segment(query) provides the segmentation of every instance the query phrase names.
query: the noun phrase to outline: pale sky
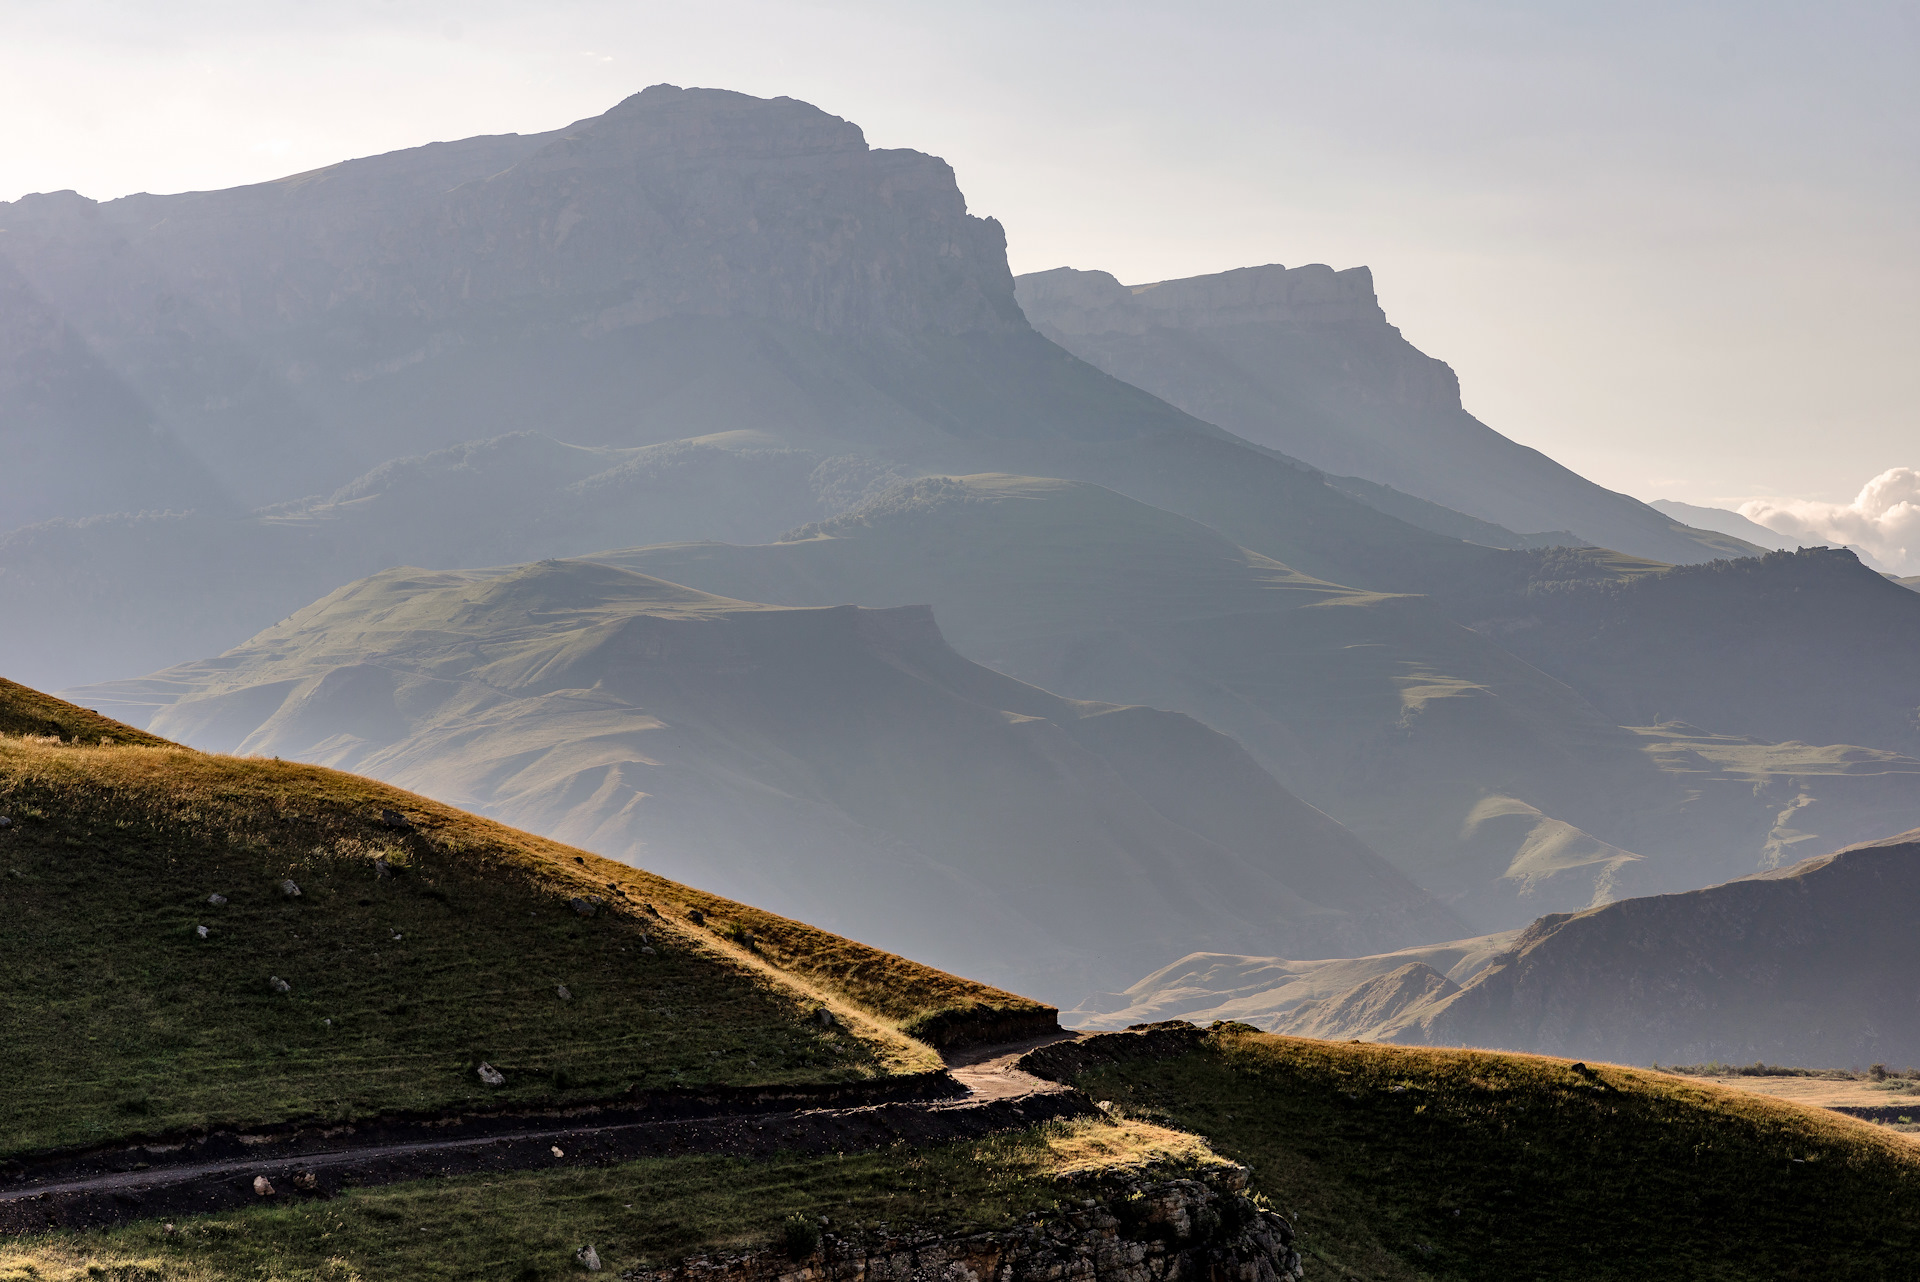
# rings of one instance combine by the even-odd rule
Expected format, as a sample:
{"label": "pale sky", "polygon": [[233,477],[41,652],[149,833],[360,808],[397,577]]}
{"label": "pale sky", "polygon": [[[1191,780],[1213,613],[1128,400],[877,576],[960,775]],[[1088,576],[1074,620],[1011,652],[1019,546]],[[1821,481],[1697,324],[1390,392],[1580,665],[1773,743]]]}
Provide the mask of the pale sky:
{"label": "pale sky", "polygon": [[1845,504],[1876,474],[1920,462],[1920,4],[1906,3],[1083,3],[767,2],[296,0],[0,0],[0,199],[70,187],[95,198],[237,185],[440,138],[553,129],[658,81],[798,97],[861,124],[872,144],[928,150],[951,161],[973,209],[1007,225],[1014,269],[1104,268],[1130,284],[1266,262],[1372,266],[1384,306],[1413,342],[1459,371],[1468,407],[1496,428],[1619,490],[1726,506],[1758,497]]}

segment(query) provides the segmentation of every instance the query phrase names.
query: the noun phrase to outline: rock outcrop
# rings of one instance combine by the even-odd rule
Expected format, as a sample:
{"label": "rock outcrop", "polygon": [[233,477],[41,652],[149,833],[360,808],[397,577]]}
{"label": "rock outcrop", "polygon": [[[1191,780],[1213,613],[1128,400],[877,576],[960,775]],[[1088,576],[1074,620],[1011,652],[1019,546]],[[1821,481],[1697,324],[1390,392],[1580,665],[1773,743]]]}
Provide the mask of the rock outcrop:
{"label": "rock outcrop", "polygon": [[[1605,489],[1484,425],[1462,407],[1458,379],[1448,365],[1419,351],[1386,319],[1367,268],[1267,265],[1128,287],[1106,272],[1060,269],[1023,275],[1016,282],[1019,302],[1037,329],[1086,361],[1193,414],[1341,477],[1392,488],[1383,496],[1356,485],[1355,493],[1394,512],[1394,490],[1505,528],[1506,532],[1571,531],[1574,539],[1669,562],[1695,562],[1760,550],[1727,534],[1693,529],[1632,498]],[[1523,534],[1498,546],[1538,546],[1540,541]],[[1424,519],[1405,509],[1395,513],[1419,523]],[[1449,527],[1462,538],[1489,537]]]}
{"label": "rock outcrop", "polygon": [[1246,1168],[1225,1165],[1180,1179],[1123,1179],[1080,1191],[1088,1194],[1013,1229],[962,1236],[886,1232],[844,1237],[825,1231],[815,1252],[800,1261],[778,1246],[735,1255],[695,1257],[669,1268],[623,1272],[621,1282],[949,1282],[953,1279],[991,1279],[995,1282],[1164,1282],[1206,1278],[1213,1282],[1293,1282],[1304,1274],[1291,1223],[1246,1195]]}

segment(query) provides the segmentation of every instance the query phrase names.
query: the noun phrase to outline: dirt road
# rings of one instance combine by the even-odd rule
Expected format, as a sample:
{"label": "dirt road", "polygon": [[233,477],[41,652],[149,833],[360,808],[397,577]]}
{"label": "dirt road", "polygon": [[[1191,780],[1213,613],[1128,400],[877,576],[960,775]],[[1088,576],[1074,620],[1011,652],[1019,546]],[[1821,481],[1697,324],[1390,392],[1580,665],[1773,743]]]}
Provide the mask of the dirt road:
{"label": "dirt road", "polygon": [[[0,1176],[0,1234],[107,1225],[139,1218],[209,1212],[274,1199],[326,1196],[347,1188],[438,1176],[616,1163],[644,1156],[847,1152],[881,1147],[902,1139],[919,1143],[975,1138],[1056,1118],[1090,1115],[1097,1110],[1078,1092],[1019,1072],[1012,1063],[1026,1052],[1071,1033],[1011,1045],[975,1048],[951,1056],[949,1073],[838,1089],[826,1104],[777,1092],[732,1092],[706,1097],[677,1097],[542,1116],[460,1116],[256,1134],[228,1132],[10,1165]],[[271,1195],[255,1192],[259,1177],[272,1187]]]}

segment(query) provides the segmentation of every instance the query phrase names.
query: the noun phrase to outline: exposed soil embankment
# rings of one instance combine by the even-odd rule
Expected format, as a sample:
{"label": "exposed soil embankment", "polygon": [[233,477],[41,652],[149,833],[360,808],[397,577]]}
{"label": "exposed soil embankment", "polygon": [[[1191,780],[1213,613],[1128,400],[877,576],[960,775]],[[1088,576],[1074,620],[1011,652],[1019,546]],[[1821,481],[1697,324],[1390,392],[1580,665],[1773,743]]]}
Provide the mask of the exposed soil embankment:
{"label": "exposed soil embankment", "polygon": [[1248,1173],[1242,1166],[1205,1169],[1197,1178],[1154,1181],[1137,1176],[1095,1183],[1080,1200],[1009,1230],[965,1236],[909,1235],[845,1238],[824,1232],[817,1247],[798,1260],[791,1248],[773,1247],[736,1255],[696,1257],[663,1271],[636,1270],[622,1275],[623,1282],[855,1282],[875,1278],[991,1278],[1001,1282],[1055,1282],[1064,1277],[1090,1282],[1173,1282],[1177,1279],[1207,1279],[1211,1282],[1292,1282],[1304,1273],[1290,1222],[1247,1197]]}

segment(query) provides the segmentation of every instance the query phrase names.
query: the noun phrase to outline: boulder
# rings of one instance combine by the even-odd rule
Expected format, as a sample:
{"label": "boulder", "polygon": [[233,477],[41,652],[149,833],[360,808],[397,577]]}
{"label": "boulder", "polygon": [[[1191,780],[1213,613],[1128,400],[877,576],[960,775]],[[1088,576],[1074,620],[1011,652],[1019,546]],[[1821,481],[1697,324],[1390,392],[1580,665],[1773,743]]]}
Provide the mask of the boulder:
{"label": "boulder", "polygon": [[265,1175],[260,1175],[255,1177],[252,1183],[252,1187],[255,1194],[262,1197],[273,1197],[276,1191],[273,1185]]}
{"label": "boulder", "polygon": [[205,939],[209,937],[210,931],[208,927],[204,925],[199,925],[195,927],[198,938]]}
{"label": "boulder", "polygon": [[280,888],[285,896],[291,898],[301,896],[302,892],[299,886],[289,878],[282,881]]}
{"label": "boulder", "polygon": [[575,1260],[588,1271],[599,1271],[602,1267],[601,1262],[593,1246],[589,1245],[584,1245],[575,1252]]}
{"label": "boulder", "polygon": [[271,976],[269,982],[270,986],[275,992],[283,994],[290,993],[291,989],[290,983],[277,976]]}
{"label": "boulder", "polygon": [[496,1087],[505,1085],[506,1080],[504,1074],[486,1062],[478,1064],[477,1073],[480,1080],[486,1085]]}
{"label": "boulder", "polygon": [[382,810],[381,823],[387,828],[399,830],[410,830],[415,826],[404,814],[391,808]]}
{"label": "boulder", "polygon": [[376,879],[384,879],[393,876],[393,867],[385,858],[376,858],[373,862]]}
{"label": "boulder", "polygon": [[556,986],[556,992],[559,999],[563,1001],[570,1000],[571,996],[571,992],[567,986],[563,984]]}
{"label": "boulder", "polygon": [[210,894],[206,902],[211,905],[216,906],[221,906],[228,902],[227,897],[216,892],[217,893]]}

